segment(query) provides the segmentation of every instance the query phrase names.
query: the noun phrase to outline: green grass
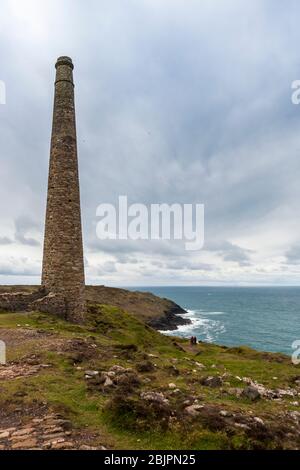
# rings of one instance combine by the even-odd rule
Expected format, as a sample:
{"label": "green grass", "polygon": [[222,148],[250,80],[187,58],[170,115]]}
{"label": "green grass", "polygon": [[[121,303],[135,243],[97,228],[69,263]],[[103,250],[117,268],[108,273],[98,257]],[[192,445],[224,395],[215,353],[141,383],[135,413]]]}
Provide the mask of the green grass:
{"label": "green grass", "polygon": [[[292,399],[286,399],[280,404],[264,400],[253,403],[248,400],[222,394],[219,389],[213,389],[200,385],[199,380],[200,376],[228,373],[233,375],[226,380],[232,387],[243,386],[234,376],[250,377],[270,388],[286,387],[290,386],[291,377],[299,374],[299,367],[292,365],[288,358],[281,355],[260,353],[247,348],[236,348],[229,349],[209,344],[201,344],[191,351],[186,341],[167,337],[150,328],[130,314],[112,306],[93,304],[90,309],[88,324],[84,326],[73,325],[57,318],[38,313],[0,313],[0,340],[1,329],[10,330],[26,329],[40,332],[42,336],[38,341],[43,342],[43,332],[48,332],[45,341],[55,339],[65,342],[73,338],[87,338],[97,345],[97,355],[80,363],[82,370],[78,370],[72,363],[69,353],[59,350],[37,347],[37,340],[32,337],[8,350],[8,360],[17,360],[27,355],[38,354],[42,362],[49,363],[53,366],[42,371],[37,375],[17,380],[2,381],[1,385],[0,406],[5,407],[8,399],[13,402],[15,394],[21,391],[26,394],[22,399],[22,403],[47,402],[50,407],[67,415],[78,429],[84,428],[99,434],[99,441],[110,448],[127,449],[211,449],[247,448],[252,446],[242,432],[231,437],[222,432],[213,431],[199,423],[193,422],[187,429],[184,422],[177,421],[170,429],[164,430],[155,425],[137,428],[134,422],[134,416],[116,415],[107,409],[107,403],[111,396],[97,391],[88,391],[83,375],[85,369],[107,370],[113,363],[133,368],[150,353],[158,357],[150,359],[156,366],[153,372],[140,375],[151,378],[151,383],[142,383],[140,390],[136,392],[137,399],[141,390],[155,390],[169,393],[168,383],[173,382],[179,387],[183,394],[199,396],[204,403],[218,405],[224,409],[235,411],[253,412],[258,415],[265,413],[276,413],[280,410],[295,409],[290,403]],[[178,376],[170,375],[170,365],[175,365],[179,372]],[[201,362],[207,368],[203,371],[198,371],[194,361]],[[178,345],[186,349],[181,350]]]}

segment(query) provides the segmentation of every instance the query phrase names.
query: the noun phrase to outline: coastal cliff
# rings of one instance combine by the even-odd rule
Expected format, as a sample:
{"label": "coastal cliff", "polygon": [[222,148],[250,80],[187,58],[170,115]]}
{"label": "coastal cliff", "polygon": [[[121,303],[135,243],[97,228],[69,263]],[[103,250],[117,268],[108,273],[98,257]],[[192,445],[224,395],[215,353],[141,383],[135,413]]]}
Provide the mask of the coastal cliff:
{"label": "coastal cliff", "polygon": [[[85,297],[88,304],[94,303],[118,307],[129,312],[137,318],[143,321],[150,326],[158,330],[176,330],[178,326],[191,323],[190,319],[181,317],[187,312],[184,309],[172,301],[168,299],[158,297],[148,292],[133,291],[124,289],[107,287],[102,285],[100,286],[85,286]],[[18,292],[33,296],[40,286],[27,286],[21,285],[19,286],[0,286],[0,294],[8,293],[9,294],[14,294]]]}
{"label": "coastal cliff", "polygon": [[86,298],[88,302],[95,302],[119,307],[127,311],[154,328],[160,330],[176,330],[178,326],[191,323],[190,319],[181,317],[187,312],[183,308],[174,302],[168,299],[158,297],[149,292],[143,292],[103,286],[86,286]]}

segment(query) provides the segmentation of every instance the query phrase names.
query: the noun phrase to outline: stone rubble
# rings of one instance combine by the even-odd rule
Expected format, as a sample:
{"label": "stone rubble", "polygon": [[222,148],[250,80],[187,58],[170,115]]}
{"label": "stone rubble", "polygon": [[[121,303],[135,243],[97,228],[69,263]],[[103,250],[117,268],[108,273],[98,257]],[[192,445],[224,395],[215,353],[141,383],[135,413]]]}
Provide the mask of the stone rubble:
{"label": "stone rubble", "polygon": [[147,392],[142,392],[140,396],[141,396],[142,399],[151,402],[156,402],[161,404],[165,404],[165,405],[169,404],[169,400],[165,397],[163,393],[159,392],[151,391]]}
{"label": "stone rubble", "polygon": [[198,369],[202,370],[206,369],[206,366],[203,364],[196,361],[195,362],[194,364],[198,367]]}
{"label": "stone rubble", "polygon": [[129,387],[138,386],[141,382],[139,377],[137,373],[131,368],[126,368],[118,365],[114,365],[107,371],[85,371],[85,379],[87,383],[90,388],[98,388],[103,391],[111,389],[118,387]]}
{"label": "stone rubble", "polygon": [[209,376],[201,379],[200,382],[202,385],[207,386],[212,388],[216,388],[222,386],[223,382],[223,379],[219,376]]}
{"label": "stone rubble", "polygon": [[189,415],[193,417],[195,417],[199,415],[199,411],[204,407],[204,405],[200,405],[194,404],[195,405],[190,405],[185,408],[185,412]]}
{"label": "stone rubble", "polygon": [[175,383],[169,383],[168,388],[169,386],[169,389],[175,390],[177,387]]}
{"label": "stone rubble", "polygon": [[263,398],[274,400],[279,400],[286,397],[295,397],[300,396],[299,390],[289,388],[287,389],[274,389],[276,390],[269,389],[248,377],[244,377],[242,381],[248,385],[242,390],[241,395],[254,401],[255,400]]}
{"label": "stone rubble", "polygon": [[6,380],[10,380],[19,378],[24,377],[28,377],[37,374],[42,370],[52,366],[49,364],[40,364],[32,365],[24,363],[21,364],[12,362],[6,365],[0,365],[0,381]]}
{"label": "stone rubble", "polygon": [[76,434],[72,430],[71,422],[63,418],[58,414],[52,413],[39,418],[34,418],[28,423],[21,426],[5,428],[0,429],[0,450],[55,450],[68,449],[93,450],[97,448],[78,443]]}

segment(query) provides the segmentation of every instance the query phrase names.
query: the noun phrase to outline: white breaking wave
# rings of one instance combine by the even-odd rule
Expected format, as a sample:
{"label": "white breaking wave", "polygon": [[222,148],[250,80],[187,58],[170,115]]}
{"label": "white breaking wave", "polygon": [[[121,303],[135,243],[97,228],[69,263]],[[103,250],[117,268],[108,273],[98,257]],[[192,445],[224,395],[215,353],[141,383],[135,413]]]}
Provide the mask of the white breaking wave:
{"label": "white breaking wave", "polygon": [[225,315],[225,312],[219,311],[221,312],[215,311],[217,312],[209,312],[199,311],[199,312],[197,311],[198,314],[202,315],[206,315],[210,316],[215,315]]}
{"label": "white breaking wave", "polygon": [[221,334],[225,332],[225,327],[220,321],[207,318],[203,318],[207,315],[223,315],[225,312],[204,312],[201,310],[187,310],[187,313],[179,315],[183,318],[191,320],[191,323],[186,325],[181,325],[175,330],[159,331],[165,335],[176,336],[181,336],[186,338],[192,335],[196,336],[198,340],[200,339],[208,342],[212,342],[216,341],[217,337]]}

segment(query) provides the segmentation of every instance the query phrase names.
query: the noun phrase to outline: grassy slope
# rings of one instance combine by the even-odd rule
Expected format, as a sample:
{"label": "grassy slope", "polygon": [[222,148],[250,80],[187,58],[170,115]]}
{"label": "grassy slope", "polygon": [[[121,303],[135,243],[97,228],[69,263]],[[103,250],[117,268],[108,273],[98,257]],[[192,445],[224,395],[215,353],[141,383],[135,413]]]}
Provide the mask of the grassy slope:
{"label": "grassy slope", "polygon": [[[105,305],[90,307],[89,325],[85,327],[75,326],[49,316],[35,313],[14,314],[0,313],[0,340],[2,333],[9,336],[10,332],[36,331],[37,336],[25,341],[13,341],[8,347],[8,361],[22,361],[25,356],[37,353],[41,362],[51,363],[52,367],[32,377],[2,381],[0,388],[0,407],[22,406],[33,401],[46,402],[51,408],[61,411],[69,417],[76,427],[99,433],[99,441],[109,448],[126,449],[195,449],[250,448],[254,446],[242,430],[238,430],[232,437],[222,430],[215,429],[200,420],[189,422],[187,429],[184,419],[175,420],[172,426],[165,429],[149,416],[149,423],[138,423],[135,416],[129,411],[107,409],[111,394],[88,389],[82,372],[87,369],[104,370],[115,364],[134,368],[150,354],[158,356],[150,359],[156,367],[153,372],[139,374],[142,378],[149,377],[151,381],[141,385],[132,398],[138,401],[140,392],[146,390],[162,391],[167,396],[170,392],[168,384],[173,381],[181,391],[180,397],[198,396],[205,404],[220,405],[220,409],[246,413],[251,412],[266,419],[284,411],[297,409],[290,403],[294,400],[286,398],[282,403],[263,400],[253,403],[248,400],[222,393],[219,388],[213,389],[200,385],[199,380],[200,375],[213,375],[226,372],[234,376],[249,377],[271,388],[289,387],[291,378],[300,372],[285,356],[255,352],[246,348],[229,349],[203,343],[191,350],[186,341],[163,336],[133,316],[116,307]],[[97,345],[93,357],[83,356],[80,360],[81,371],[74,366],[76,353],[60,346],[76,338],[83,338]],[[234,377],[229,377],[230,387],[240,387],[241,383]],[[180,399],[172,395],[170,400],[174,409],[180,406]],[[206,366],[206,371],[198,371],[194,361],[198,361]],[[172,375],[170,368],[174,364],[179,371],[179,376]],[[272,440],[267,440],[263,446],[273,448]],[[136,345],[138,350],[129,346]]]}
{"label": "grassy slope", "polygon": [[[156,296],[148,292],[130,291],[125,289],[115,288],[104,286],[86,286],[85,291],[86,301],[94,303],[100,303],[115,306],[131,312],[136,318],[141,319],[146,322],[156,321],[165,318],[166,314],[176,311],[176,313],[184,313],[184,310],[169,299],[164,299]],[[0,294],[10,292],[10,293],[23,292],[29,293],[37,290],[40,286],[20,285],[9,285],[11,286],[0,285]],[[177,324],[185,324],[181,317],[173,316],[173,320],[177,320]]]}

